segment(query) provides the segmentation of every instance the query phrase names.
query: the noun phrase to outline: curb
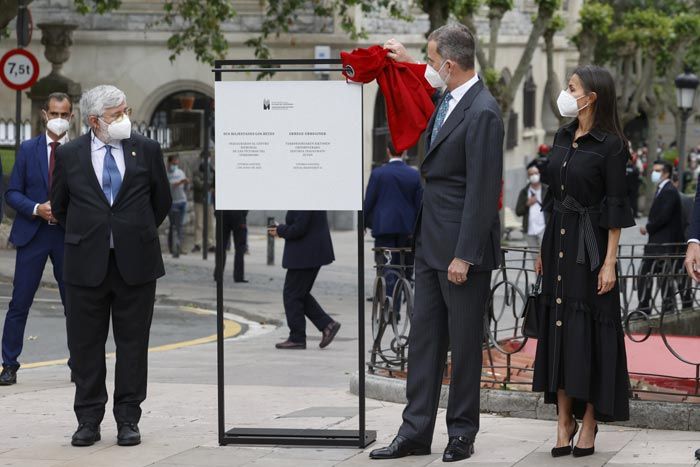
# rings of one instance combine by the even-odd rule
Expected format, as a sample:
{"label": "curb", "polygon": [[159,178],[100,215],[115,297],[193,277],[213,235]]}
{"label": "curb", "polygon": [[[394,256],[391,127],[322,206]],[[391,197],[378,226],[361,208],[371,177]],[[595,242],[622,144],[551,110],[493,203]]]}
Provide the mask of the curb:
{"label": "curb", "polygon": [[[700,404],[630,400],[630,420],[625,422],[615,422],[610,424],[621,426],[648,429],[691,431],[700,431]],[[544,403],[543,394],[520,391],[511,391],[492,389],[481,389],[480,400],[480,409],[482,413],[490,413],[510,417],[546,420],[556,420],[556,410],[554,405]],[[405,394],[406,386],[405,380],[365,374],[365,393],[368,398],[389,402],[406,404]],[[440,396],[439,407],[446,408],[448,399],[449,387],[443,384]],[[358,376],[356,372],[350,379],[350,393],[358,395]]]}

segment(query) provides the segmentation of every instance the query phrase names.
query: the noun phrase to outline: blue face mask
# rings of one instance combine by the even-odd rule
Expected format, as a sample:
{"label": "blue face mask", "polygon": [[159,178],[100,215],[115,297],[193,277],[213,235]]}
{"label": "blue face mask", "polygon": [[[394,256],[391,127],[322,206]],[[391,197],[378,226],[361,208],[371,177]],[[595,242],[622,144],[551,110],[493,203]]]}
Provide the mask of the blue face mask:
{"label": "blue face mask", "polygon": [[651,174],[651,180],[654,184],[658,184],[661,181],[662,173],[658,171],[653,171]]}

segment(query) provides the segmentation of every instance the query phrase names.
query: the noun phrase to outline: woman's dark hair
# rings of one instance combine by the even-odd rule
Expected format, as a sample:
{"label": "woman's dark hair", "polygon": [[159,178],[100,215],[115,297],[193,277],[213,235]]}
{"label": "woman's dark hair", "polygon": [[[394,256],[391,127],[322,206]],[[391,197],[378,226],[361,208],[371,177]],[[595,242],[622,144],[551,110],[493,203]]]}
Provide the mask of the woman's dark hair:
{"label": "woman's dark hair", "polygon": [[586,65],[577,68],[573,73],[578,76],[582,84],[586,94],[593,92],[597,94],[593,119],[593,127],[616,135],[624,142],[628,141],[624,135],[618,112],[615,82],[609,71],[605,68],[594,65]]}

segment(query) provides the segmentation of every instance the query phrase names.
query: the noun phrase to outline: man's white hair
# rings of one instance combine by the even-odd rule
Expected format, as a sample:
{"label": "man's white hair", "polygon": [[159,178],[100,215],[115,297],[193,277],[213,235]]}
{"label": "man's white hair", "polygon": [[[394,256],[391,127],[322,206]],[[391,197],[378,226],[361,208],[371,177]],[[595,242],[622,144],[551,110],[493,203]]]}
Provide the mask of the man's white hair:
{"label": "man's white hair", "polygon": [[85,120],[86,124],[90,125],[88,119],[91,116],[101,117],[104,113],[105,109],[119,106],[127,99],[124,92],[112,85],[99,85],[85,92],[80,99],[80,108]]}

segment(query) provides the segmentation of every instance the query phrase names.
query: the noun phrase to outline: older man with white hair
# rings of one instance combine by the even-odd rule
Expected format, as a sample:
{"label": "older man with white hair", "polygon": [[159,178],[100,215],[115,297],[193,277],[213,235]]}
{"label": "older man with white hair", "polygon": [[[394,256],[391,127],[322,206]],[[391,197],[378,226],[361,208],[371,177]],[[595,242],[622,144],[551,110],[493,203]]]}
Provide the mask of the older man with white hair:
{"label": "older man with white hair", "polygon": [[102,85],[87,91],[80,100],[80,108],[90,129],[88,133],[58,148],[52,186],[51,201],[53,215],[65,229],[64,272],[68,343],[76,389],[74,407],[79,426],[72,438],[73,446],[90,446],[100,439],[100,426],[107,402],[105,348],[111,317],[116,350],[114,405],[113,411],[118,427],[118,444],[124,446],[139,444],[141,439],[138,424],[147,386],[147,353],[157,278],[165,275],[157,229],[169,212],[171,199],[168,180],[159,143],[132,132],[125,94],[114,86]]}

